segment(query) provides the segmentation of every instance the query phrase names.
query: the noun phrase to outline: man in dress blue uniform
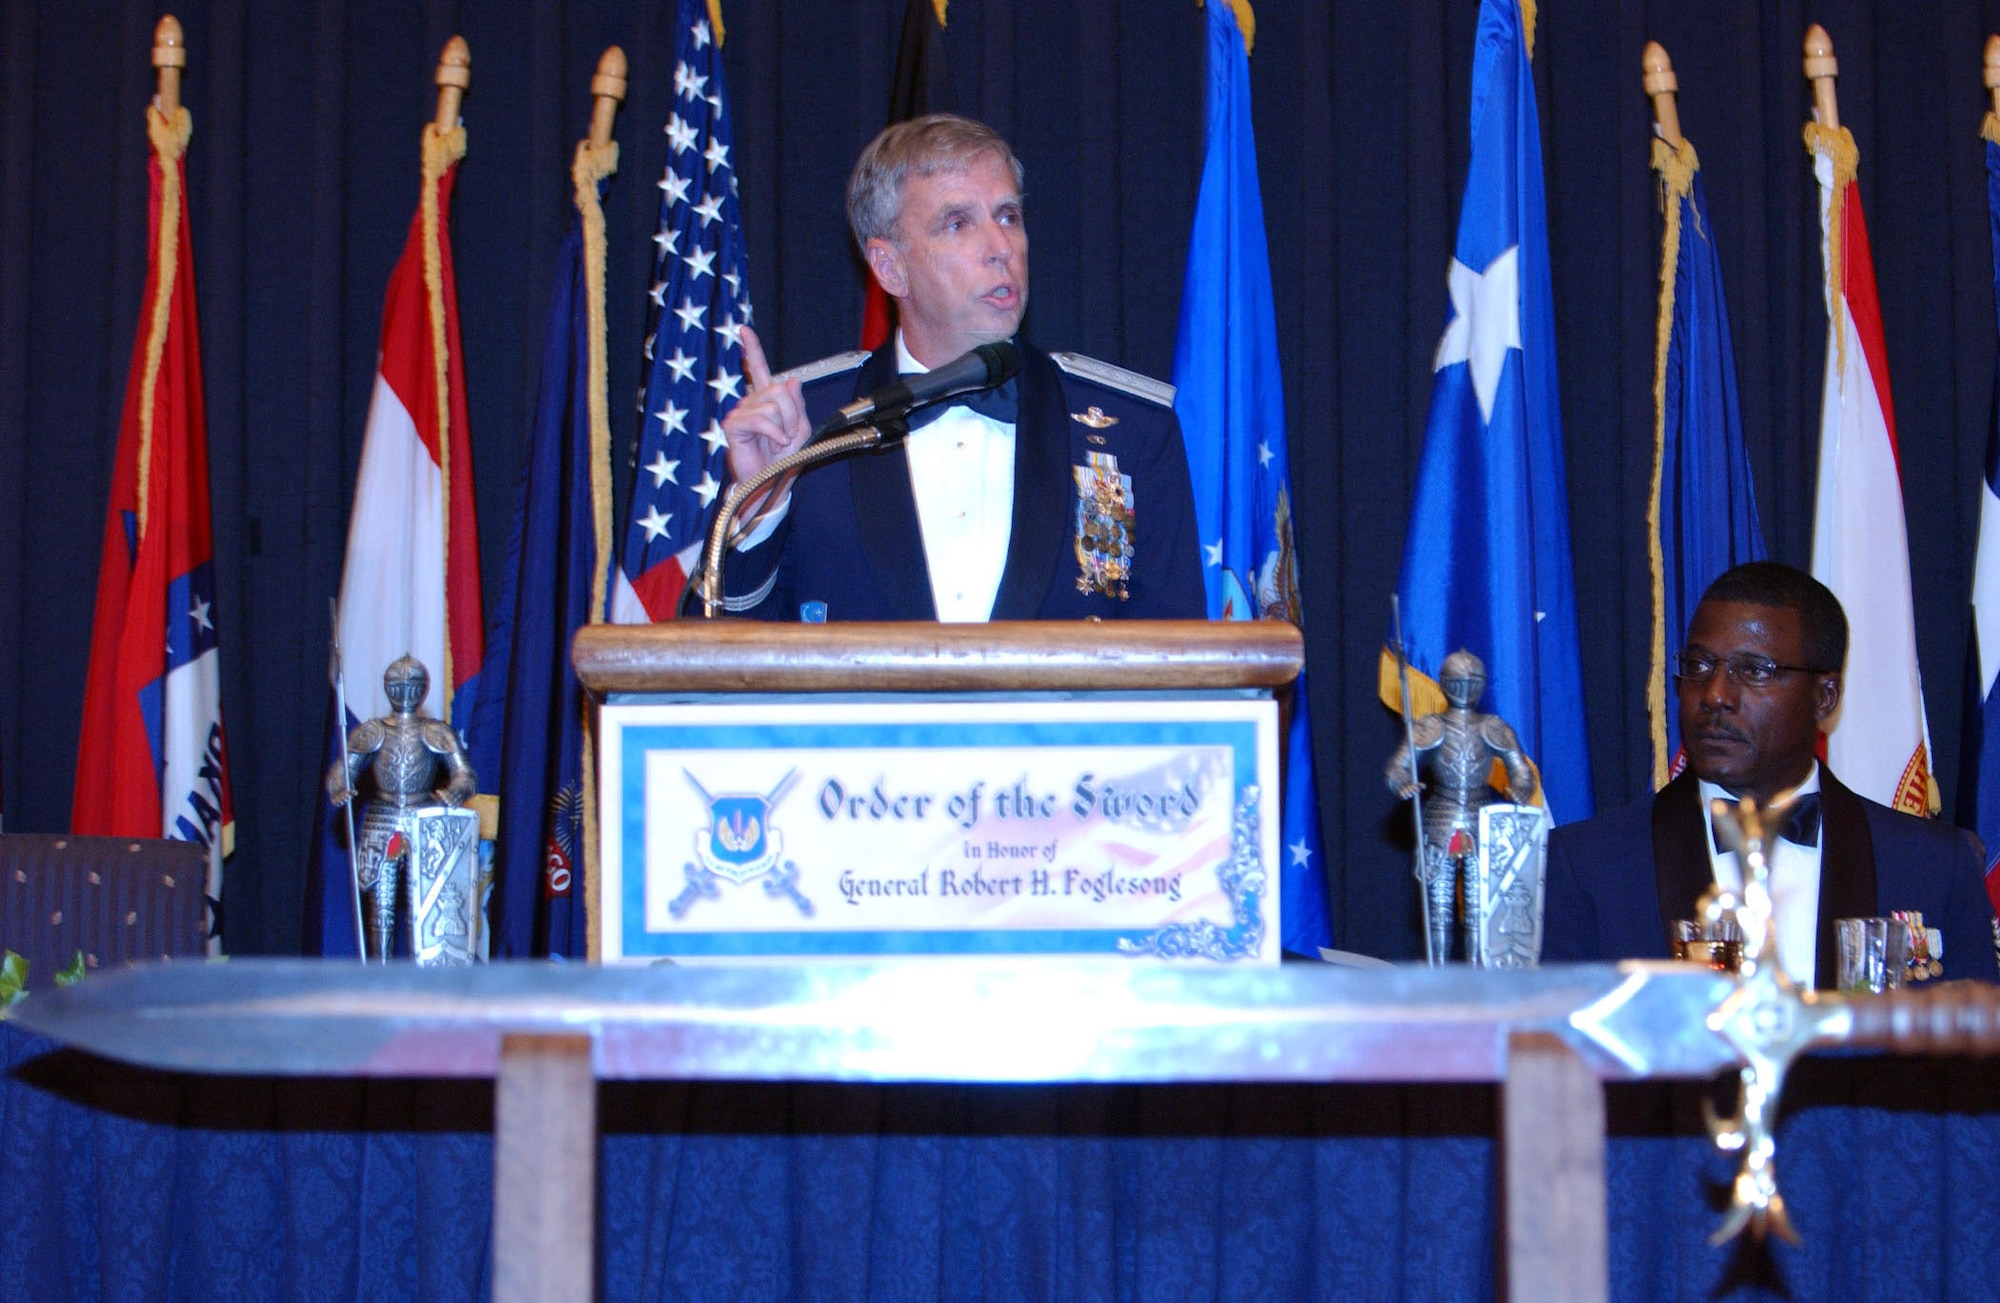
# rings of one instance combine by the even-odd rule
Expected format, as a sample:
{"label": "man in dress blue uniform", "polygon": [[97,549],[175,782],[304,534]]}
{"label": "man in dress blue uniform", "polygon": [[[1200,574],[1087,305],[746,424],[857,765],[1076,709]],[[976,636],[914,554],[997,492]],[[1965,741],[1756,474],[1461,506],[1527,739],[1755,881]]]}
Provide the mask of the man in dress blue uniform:
{"label": "man in dress blue uniform", "polygon": [[972,621],[1039,618],[1202,617],[1205,607],[1188,468],[1169,386],[1089,358],[1044,353],[1017,337],[1028,292],[1028,246],[1022,202],[1023,169],[1002,138],[985,125],[951,115],[933,115],[893,125],[871,143],[856,165],[847,193],[850,222],[871,273],[897,305],[898,332],[875,354],[851,353],[774,377],[753,331],[742,333],[749,391],[724,422],[732,478],[739,483],[800,446],[832,411],[905,375],[940,367],[982,344],[1014,339],[1022,357],[1020,374],[1004,387],[914,412],[907,440],[812,468],[745,509],[752,517],[725,565],[727,609],[773,619]]}
{"label": "man in dress blue uniform", "polygon": [[1754,797],[1761,806],[1790,791],[1801,793],[1768,856],[1780,964],[1800,985],[1835,985],[1834,919],[1915,910],[1944,936],[1944,977],[1998,980],[1993,933],[1994,915],[1981,881],[1981,858],[1966,832],[1888,809],[1853,793],[1815,758],[1816,739],[1840,703],[1848,621],[1832,591],[1802,571],[1774,562],[1754,562],[1728,570],[1707,589],[1690,622],[1684,647],[1673,662],[1687,768],[1656,795],[1600,817],[1555,828],[1549,850],[1543,962],[1666,958],[1672,922],[1696,918],[1695,901],[1710,885],[1741,886],[1736,854],[1719,849],[1708,813],[1710,799]]}

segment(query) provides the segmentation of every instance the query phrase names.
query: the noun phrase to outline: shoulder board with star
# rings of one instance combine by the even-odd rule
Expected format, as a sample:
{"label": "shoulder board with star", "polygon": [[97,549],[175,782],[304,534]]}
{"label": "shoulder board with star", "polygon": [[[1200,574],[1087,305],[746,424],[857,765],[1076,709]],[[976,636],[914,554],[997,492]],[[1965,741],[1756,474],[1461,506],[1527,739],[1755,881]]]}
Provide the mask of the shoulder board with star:
{"label": "shoulder board with star", "polygon": [[1174,386],[1134,371],[1076,353],[1060,352],[1050,355],[1059,367],[1067,374],[1163,407],[1171,407],[1176,393]]}
{"label": "shoulder board with star", "polygon": [[802,384],[806,384],[855,369],[871,355],[867,351],[855,350],[834,355],[788,370],[773,378],[781,381],[795,379]]}

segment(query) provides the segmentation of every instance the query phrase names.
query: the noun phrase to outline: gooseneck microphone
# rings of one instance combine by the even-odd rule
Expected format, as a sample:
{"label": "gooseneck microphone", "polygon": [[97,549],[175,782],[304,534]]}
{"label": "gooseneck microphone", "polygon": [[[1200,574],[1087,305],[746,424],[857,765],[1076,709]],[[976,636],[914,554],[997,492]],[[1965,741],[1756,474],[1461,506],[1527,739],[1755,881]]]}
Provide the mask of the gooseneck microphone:
{"label": "gooseneck microphone", "polygon": [[815,431],[815,437],[867,423],[906,415],[912,411],[950,397],[998,386],[1018,374],[1021,363],[1019,348],[1009,340],[983,344],[932,371],[905,376],[837,410]]}
{"label": "gooseneck microphone", "polygon": [[914,410],[957,395],[992,388],[1018,375],[1021,364],[1020,350],[1010,340],[981,345],[935,370],[902,378],[838,410],[797,450],[773,461],[751,477],[730,487],[710,526],[698,574],[690,577],[690,587],[699,592],[705,617],[715,619],[728,604],[723,595],[722,570],[733,523],[744,503],[777,479],[859,450],[890,444],[906,435],[905,417]]}

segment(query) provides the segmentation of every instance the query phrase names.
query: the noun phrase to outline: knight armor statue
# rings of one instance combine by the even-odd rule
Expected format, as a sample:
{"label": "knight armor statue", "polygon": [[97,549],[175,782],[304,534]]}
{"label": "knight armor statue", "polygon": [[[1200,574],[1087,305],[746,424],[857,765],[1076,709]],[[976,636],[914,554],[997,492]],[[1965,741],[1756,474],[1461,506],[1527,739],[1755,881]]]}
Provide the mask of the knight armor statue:
{"label": "knight armor statue", "polygon": [[[1483,662],[1469,651],[1459,650],[1445,657],[1439,677],[1449,708],[1412,721],[1408,737],[1389,759],[1385,771],[1387,786],[1405,801],[1422,793],[1422,855],[1417,873],[1428,905],[1425,912],[1433,963],[1449,958],[1454,930],[1462,935],[1464,958],[1480,963],[1480,935],[1484,903],[1475,898],[1480,851],[1480,809],[1503,800],[1489,782],[1494,761],[1503,765],[1513,799],[1525,802],[1535,790],[1536,775],[1512,728],[1499,717],[1472,709],[1486,688]],[[1510,915],[1519,908],[1519,891],[1510,880],[1509,931],[1519,924]],[[1415,768],[1420,765],[1429,778],[1420,785]]]}
{"label": "knight armor statue", "polygon": [[382,682],[393,713],[361,723],[348,734],[345,755],[329,769],[325,788],[336,806],[355,798],[363,769],[371,776],[373,790],[357,829],[354,863],[364,904],[370,958],[383,959],[393,954],[400,894],[408,885],[413,955],[421,962],[469,962],[476,924],[475,890],[477,815],[459,808],[476,792],[476,777],[455,731],[443,722],[416,714],[429,689],[429,674],[418,660],[406,655],[389,665]]}

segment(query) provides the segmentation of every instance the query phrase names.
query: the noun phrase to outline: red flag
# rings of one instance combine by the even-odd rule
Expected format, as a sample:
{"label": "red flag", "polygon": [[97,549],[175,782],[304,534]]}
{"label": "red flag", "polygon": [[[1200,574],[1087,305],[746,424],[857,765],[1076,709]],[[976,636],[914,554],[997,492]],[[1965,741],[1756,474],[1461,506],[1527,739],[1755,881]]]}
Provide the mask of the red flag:
{"label": "red flag", "polygon": [[73,806],[73,829],[80,834],[179,838],[203,844],[210,852],[209,896],[219,898],[221,861],[234,835],[220,711],[214,572],[203,398],[183,157],[191,132],[191,116],[179,108],[170,119],[155,107],[147,110],[150,140],[149,269],[124,404],[104,538]]}

